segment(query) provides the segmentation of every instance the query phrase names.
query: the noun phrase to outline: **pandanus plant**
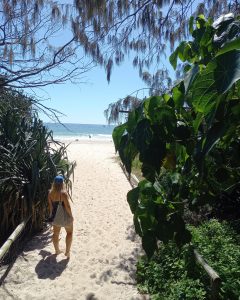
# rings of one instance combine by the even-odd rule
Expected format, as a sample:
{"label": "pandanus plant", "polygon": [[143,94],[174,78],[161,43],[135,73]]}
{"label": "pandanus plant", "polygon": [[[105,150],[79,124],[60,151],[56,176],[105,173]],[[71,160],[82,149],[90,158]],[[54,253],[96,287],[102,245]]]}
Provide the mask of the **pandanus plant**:
{"label": "pandanus plant", "polygon": [[68,186],[71,191],[71,183],[69,177],[73,171],[73,164],[68,161],[65,145],[54,141],[52,134],[43,124],[34,111],[31,100],[22,94],[11,90],[3,90],[0,99],[0,229],[1,233],[0,238],[0,243],[4,242],[6,238],[18,224],[26,218],[30,217],[32,228],[37,231],[42,228],[47,215],[47,196],[48,190],[55,175],[60,173],[64,175],[68,182]]}

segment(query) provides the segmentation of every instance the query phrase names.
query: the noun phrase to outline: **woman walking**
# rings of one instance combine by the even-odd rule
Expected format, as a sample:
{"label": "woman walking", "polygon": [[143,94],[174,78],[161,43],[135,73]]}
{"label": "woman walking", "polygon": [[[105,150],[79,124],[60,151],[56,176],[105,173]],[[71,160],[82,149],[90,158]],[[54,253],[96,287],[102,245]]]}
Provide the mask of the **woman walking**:
{"label": "woman walking", "polygon": [[[65,255],[70,259],[70,250],[72,242],[73,228],[73,218],[68,196],[67,192],[65,188],[64,179],[62,176],[58,175],[54,179],[53,183],[48,195],[49,210],[50,214],[50,219],[53,223],[53,243],[55,250],[55,254],[57,255],[62,252],[59,248],[59,236],[61,227],[64,227],[66,231],[66,248]],[[65,218],[64,216],[65,213]]]}

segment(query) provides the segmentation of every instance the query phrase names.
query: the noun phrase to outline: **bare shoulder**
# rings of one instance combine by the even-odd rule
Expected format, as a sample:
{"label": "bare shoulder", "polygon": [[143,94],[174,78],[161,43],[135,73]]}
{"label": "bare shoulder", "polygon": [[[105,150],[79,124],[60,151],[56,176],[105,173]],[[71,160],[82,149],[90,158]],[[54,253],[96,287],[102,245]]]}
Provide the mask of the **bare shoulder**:
{"label": "bare shoulder", "polygon": [[66,191],[62,191],[61,193],[61,197],[62,196],[66,199],[68,199],[68,193]]}
{"label": "bare shoulder", "polygon": [[52,191],[50,189],[48,192],[48,198],[51,199],[52,199]]}

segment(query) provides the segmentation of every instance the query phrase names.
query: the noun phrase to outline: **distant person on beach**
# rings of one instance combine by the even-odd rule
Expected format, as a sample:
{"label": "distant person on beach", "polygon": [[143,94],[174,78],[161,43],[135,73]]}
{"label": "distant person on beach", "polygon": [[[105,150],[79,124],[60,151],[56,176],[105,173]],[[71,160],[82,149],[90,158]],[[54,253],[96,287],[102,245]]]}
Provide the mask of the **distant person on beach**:
{"label": "distant person on beach", "polygon": [[[66,233],[67,233],[66,238],[66,250],[65,255],[70,259],[70,250],[72,242],[73,228],[73,218],[68,196],[67,192],[65,188],[64,179],[61,175],[55,177],[48,195],[48,199],[49,207],[50,217],[49,221],[53,223],[53,237],[52,239],[55,250],[55,254],[57,255],[61,253],[61,251],[59,248],[59,236],[61,227],[65,227]],[[56,215],[60,213],[57,206],[62,205],[63,209],[65,209],[65,213],[68,218],[68,222],[67,225],[63,222],[64,225],[60,225],[61,222],[54,226]],[[58,218],[59,220],[59,215]],[[61,215],[60,218],[61,220]]]}

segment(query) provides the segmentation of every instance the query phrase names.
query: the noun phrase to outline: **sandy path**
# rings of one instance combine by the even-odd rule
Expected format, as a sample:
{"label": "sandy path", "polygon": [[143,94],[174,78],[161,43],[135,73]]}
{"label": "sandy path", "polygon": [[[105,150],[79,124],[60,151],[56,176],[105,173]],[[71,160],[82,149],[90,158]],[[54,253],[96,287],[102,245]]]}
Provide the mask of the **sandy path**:
{"label": "sandy path", "polygon": [[[87,299],[114,300],[143,299],[137,292],[134,278],[136,257],[139,253],[140,246],[134,234],[132,226],[132,215],[126,200],[126,194],[130,186],[120,167],[115,161],[113,144],[111,142],[101,143],[91,142],[85,143],[80,142],[69,146],[69,158],[77,161],[77,167],[75,171],[75,179],[73,187],[73,212],[75,220],[74,227],[74,239],[72,249],[72,255],[69,262],[62,253],[56,257],[52,255],[53,249],[50,230],[41,234],[28,243],[12,268],[0,290],[0,299],[44,299],[49,300],[53,299],[72,300]],[[61,235],[60,247],[64,249],[65,231]]]}

